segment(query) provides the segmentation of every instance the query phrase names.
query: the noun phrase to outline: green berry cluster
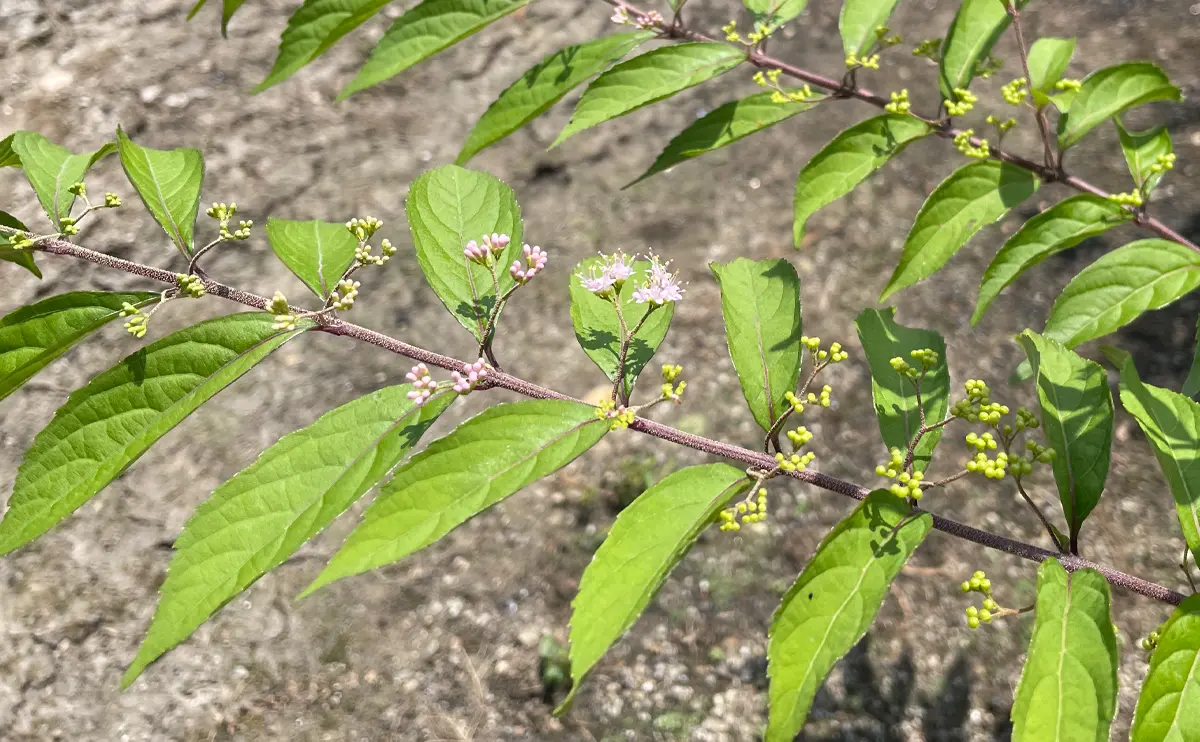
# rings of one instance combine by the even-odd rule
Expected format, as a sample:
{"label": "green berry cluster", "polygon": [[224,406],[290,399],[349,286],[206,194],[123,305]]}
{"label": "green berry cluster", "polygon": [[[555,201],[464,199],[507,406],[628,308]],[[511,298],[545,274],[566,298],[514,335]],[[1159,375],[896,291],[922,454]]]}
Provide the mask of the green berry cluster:
{"label": "green berry cluster", "polygon": [[291,331],[296,329],[296,324],[299,318],[295,313],[291,312],[287,299],[281,292],[276,291],[267,307],[267,311],[271,312],[274,316],[275,322],[273,326],[275,330]]}
{"label": "green berry cluster", "polygon": [[821,338],[817,337],[813,337],[801,336],[801,344],[807,348],[817,362],[839,363],[847,359],[848,355],[843,349],[842,345],[838,342],[834,342],[829,346],[828,350],[820,349]]}
{"label": "green berry cluster", "polygon": [[921,484],[924,478],[923,472],[915,472],[910,474],[904,470],[904,452],[897,448],[891,448],[890,453],[890,459],[888,463],[876,467],[876,474],[883,477],[898,480],[889,487],[889,491],[896,496],[902,498],[911,498],[919,501],[923,495]]}
{"label": "green berry cluster", "polygon": [[139,308],[125,301],[119,314],[122,318],[127,316],[128,320],[124,325],[125,330],[135,338],[140,339],[144,337],[147,331],[150,315]]}
{"label": "green berry cluster", "polygon": [[1026,448],[1029,452],[1029,456],[1016,456],[1011,458],[1009,472],[1015,479],[1032,473],[1034,463],[1049,464],[1054,460],[1055,456],[1054,450],[1031,439],[1026,441]]}
{"label": "green berry cluster", "polygon": [[998,117],[989,114],[985,120],[986,123],[995,127],[999,137],[1003,137],[1003,135],[1016,126],[1017,122],[1015,118],[1010,117],[1002,121]]}
{"label": "green berry cluster", "polygon": [[1150,166],[1151,173],[1162,173],[1173,169],[1177,156],[1173,153],[1166,153],[1157,155],[1155,163]]}
{"label": "green berry cluster", "polygon": [[800,426],[795,429],[787,432],[787,438],[793,444],[794,449],[798,449],[808,444],[813,439],[813,433],[804,426]]}
{"label": "green berry cluster", "polygon": [[338,282],[337,288],[329,297],[331,307],[338,310],[349,310],[353,305],[359,293],[360,282],[347,279],[343,279]]}
{"label": "green berry cluster", "polygon": [[198,276],[183,274],[176,274],[176,281],[181,294],[193,298],[199,298],[205,295],[206,289],[202,280]]}
{"label": "green berry cluster", "polygon": [[809,452],[802,454],[794,453],[787,457],[781,452],[775,455],[778,468],[786,472],[804,471],[815,458],[815,453]]}
{"label": "green berry cluster", "polygon": [[629,427],[635,419],[635,414],[633,410],[623,405],[618,406],[612,398],[604,400],[596,407],[595,411],[597,418],[608,421],[611,431]]}
{"label": "green berry cluster", "polygon": [[989,450],[996,450],[997,444],[991,432],[985,432],[980,436],[973,432],[965,435],[965,441],[968,446],[973,448],[978,452],[985,452]]}
{"label": "green berry cluster", "polygon": [[1079,91],[1082,85],[1082,81],[1077,79],[1064,78],[1057,81],[1054,86],[1057,90],[1064,91]]}
{"label": "green berry cluster", "polygon": [[924,57],[929,59],[934,62],[940,62],[941,56],[940,51],[943,39],[939,38],[923,40],[912,50],[912,55],[916,57]]}
{"label": "green berry cluster", "polygon": [[803,413],[805,406],[804,402],[797,395],[790,391],[785,392],[785,401],[790,404],[794,413],[798,414]]}
{"label": "green berry cluster", "polygon": [[107,192],[104,199],[104,208],[119,208],[122,204],[120,197],[115,193]]}
{"label": "green berry cluster", "polygon": [[373,217],[368,216],[361,218],[353,218],[345,224],[346,229],[361,242],[368,240],[383,226],[383,222]]}
{"label": "green berry cluster", "polygon": [[1001,91],[1004,100],[1011,105],[1016,106],[1020,104],[1029,96],[1028,79],[1024,77],[1019,77],[1002,86]]}
{"label": "green berry cluster", "polygon": [[373,255],[372,247],[364,241],[361,242],[355,252],[355,259],[358,265],[375,265],[380,266],[387,262],[390,258],[397,250],[388,239],[384,238],[380,244],[381,255]]}
{"label": "green berry cluster", "polygon": [[1140,189],[1125,193],[1113,193],[1108,196],[1108,200],[1123,205],[1137,207],[1141,207],[1144,202],[1144,198]]}
{"label": "green berry cluster", "polygon": [[206,215],[219,221],[219,239],[224,241],[229,240],[248,240],[253,222],[249,220],[240,220],[238,229],[232,231],[228,228],[233,217],[237,211],[237,204],[232,202],[228,204],[220,203],[214,203],[206,211]]}
{"label": "green berry cluster", "polygon": [[767,489],[760,487],[755,498],[746,500],[719,512],[719,518],[721,522],[720,528],[722,532],[740,530],[741,523],[751,524],[763,521],[767,516]]}
{"label": "green berry cluster", "polygon": [[982,608],[978,608],[970,605],[965,611],[968,626],[972,629],[978,628],[981,623],[990,623],[995,616],[1002,610],[992,597],[991,592],[991,582],[983,571],[976,571],[970,579],[961,583],[960,588],[962,593],[967,594],[978,592],[984,596]]}
{"label": "green berry cluster", "polygon": [[1009,464],[1009,458],[1007,453],[1002,451],[997,453],[995,459],[989,459],[986,453],[981,452],[976,454],[974,458],[965,462],[965,469],[970,473],[980,473],[990,479],[1000,480],[1004,478]]}
{"label": "green berry cluster", "polygon": [[880,58],[880,54],[873,54],[860,57],[852,52],[845,58],[845,64],[848,69],[864,68],[878,70]]}
{"label": "green berry cluster", "polygon": [[1010,410],[1008,406],[990,401],[990,391],[986,383],[982,380],[968,379],[964,385],[967,397],[955,403],[951,408],[950,413],[953,417],[967,420],[969,422],[981,422],[996,427],[1003,415],[1009,414]]}
{"label": "green berry cluster", "polygon": [[887,112],[895,114],[905,114],[909,112],[911,108],[911,104],[909,98],[908,90],[906,88],[896,92],[891,92],[890,97],[891,103],[885,104],[884,108]]}
{"label": "green berry cluster", "polygon": [[936,351],[927,348],[910,351],[910,357],[918,363],[919,368],[912,365],[899,356],[892,358],[889,362],[892,368],[900,375],[913,379],[919,378],[938,364],[940,357]]}
{"label": "green berry cluster", "polygon": [[669,400],[679,404],[688,383],[684,380],[680,380],[675,384],[676,380],[680,378],[684,368],[680,365],[663,364],[662,369],[662,374],[663,382],[661,390],[663,399]]}
{"label": "green berry cluster", "polygon": [[978,99],[975,95],[968,90],[963,88],[954,88],[953,93],[956,100],[945,100],[947,113],[951,116],[963,116],[972,110]]}
{"label": "green berry cluster", "polygon": [[1152,652],[1157,648],[1160,637],[1159,631],[1155,630],[1142,640],[1141,647],[1148,652]]}
{"label": "green berry cluster", "polygon": [[810,392],[807,395],[807,403],[814,404],[828,408],[831,403],[831,394],[832,388],[828,385],[823,385],[820,393]]}
{"label": "green berry cluster", "polygon": [[744,37],[736,30],[737,24],[735,20],[731,20],[729,23],[722,27],[722,31],[725,35],[726,40],[732,43],[739,43],[749,46],[754,46],[767,39],[774,32],[775,28],[766,23],[758,22],[754,23],[754,30],[750,32]]}
{"label": "green berry cluster", "polygon": [[772,92],[771,101],[778,104],[793,102],[805,102],[818,97],[812,90],[810,86],[806,84],[802,88],[782,89]]}
{"label": "green berry cluster", "polygon": [[991,156],[990,147],[986,139],[980,141],[980,145],[977,147],[972,144],[971,140],[974,135],[974,129],[967,129],[955,135],[953,142],[958,151],[968,157],[976,159],[986,159]]}
{"label": "green berry cluster", "polygon": [[61,230],[64,235],[71,236],[78,234],[79,230],[76,219],[71,217],[61,217],[60,222]]}

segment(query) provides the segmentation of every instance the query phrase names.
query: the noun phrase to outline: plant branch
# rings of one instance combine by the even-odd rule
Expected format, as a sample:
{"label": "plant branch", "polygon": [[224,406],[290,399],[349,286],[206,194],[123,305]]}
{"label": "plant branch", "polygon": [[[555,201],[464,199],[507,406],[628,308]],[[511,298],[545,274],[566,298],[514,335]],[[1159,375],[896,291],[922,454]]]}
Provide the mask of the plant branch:
{"label": "plant branch", "polygon": [[[1175,605],[1183,601],[1184,595],[1165,587],[1074,555],[1060,555],[1033,545],[972,527],[931,513],[935,528],[955,537],[1036,562],[1055,557],[1069,571],[1091,568],[1101,572],[1112,583],[1147,597]],[[668,442],[763,469],[774,469],[777,461],[768,454],[685,432],[638,416],[629,428]],[[357,339],[419,362],[449,370],[461,370],[463,361],[414,346],[367,328],[333,317],[321,315],[314,318],[319,331]],[[172,285],[176,283],[175,273],[111,256],[59,239],[52,239],[33,247],[36,251],[81,259],[101,266]],[[559,399],[584,403],[571,397],[498,370],[488,375],[490,385],[536,399]],[[823,489],[862,501],[871,492],[867,488],[807,469],[782,474]],[[237,289],[208,278],[202,278],[207,293],[259,310],[265,310],[270,302],[266,297]]]}
{"label": "plant branch", "polygon": [[[1020,12],[1015,1],[1005,0],[1006,9],[1011,19],[1018,46],[1023,71],[1032,96],[1032,88],[1033,80],[1028,61],[1028,56],[1021,23]],[[1038,126],[1044,149],[1044,166],[1049,169],[1058,169],[1055,157],[1055,142],[1050,133],[1044,106],[1035,104],[1035,119]]]}
{"label": "plant branch", "polygon": [[1063,547],[1053,526],[1043,512],[1036,504],[1024,489],[1021,481],[1018,477],[1015,481],[1018,491],[1025,501],[1038,517],[1050,537],[1051,541],[1059,551],[1065,553]]}

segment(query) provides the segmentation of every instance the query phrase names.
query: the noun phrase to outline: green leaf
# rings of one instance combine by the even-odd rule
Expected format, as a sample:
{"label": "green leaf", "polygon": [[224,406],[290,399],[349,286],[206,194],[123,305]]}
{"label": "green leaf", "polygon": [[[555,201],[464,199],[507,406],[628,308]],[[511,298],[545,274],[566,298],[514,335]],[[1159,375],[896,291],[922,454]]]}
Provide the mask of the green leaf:
{"label": "green leaf", "polygon": [[[227,27],[230,20],[236,11],[244,4],[245,0],[223,0],[222,16],[221,21],[221,29],[223,38],[227,36]],[[190,21],[206,4],[208,0],[197,0],[187,15],[186,20]]]}
{"label": "green leaf", "polygon": [[839,19],[839,26],[845,55],[863,56],[874,46],[879,37],[876,32],[877,27],[887,27],[889,18],[899,0],[844,0]]}
{"label": "green leaf", "polygon": [[[805,723],[815,695],[835,663],[860,640],[875,619],[893,580],[932,527],[932,517],[926,513],[911,517],[907,503],[884,490],[876,490],[824,538],[813,557],[785,596],[775,614],[769,634],[769,720],[764,742],[792,742]],[[892,532],[908,516],[911,520]]]}
{"label": "green leaf", "polygon": [[[620,321],[612,302],[592,294],[581,286],[578,275],[589,275],[593,266],[601,264],[603,260],[599,256],[586,259],[577,265],[570,278],[571,315],[576,337],[584,351],[612,382],[616,382],[622,334]],[[631,393],[638,375],[652,357],[665,338],[673,315],[674,303],[669,303],[657,308],[650,303],[638,304],[632,299],[636,286],[644,281],[651,264],[649,261],[635,261],[631,278],[626,280],[619,293],[627,332],[641,324],[630,345],[625,362],[626,394]],[[651,316],[643,322],[643,318],[651,312]]]}
{"label": "green leaf", "polygon": [[141,147],[136,144],[118,127],[118,149],[122,165],[129,180],[152,215],[185,257],[190,257],[194,251],[194,229],[199,203],[200,191],[204,176],[204,162],[199,150],[182,148],[165,151]]}
{"label": "green leaf", "polygon": [[612,645],[628,630],[647,607],[670,573],[689,551],[699,536],[735,497],[746,492],[751,484],[744,471],[720,463],[691,467],[672,473],[644,492],[619,514],[607,536],[583,574],[577,596],[573,602],[570,626],[570,660],[573,683],[570,694],[555,713],[560,713],[568,707],[587,675]]}
{"label": "green leaf", "polygon": [[1111,612],[1110,588],[1104,576],[1094,569],[1081,569],[1069,575],[1056,559],[1049,558],[1039,566],[1035,625],[1011,713],[1013,742],[1107,742],[1111,723],[1116,712],[1118,650]]}
{"label": "green leaf", "polygon": [[87,501],[129,467],[158,440],[199,407],[287,341],[313,325],[306,321],[305,328],[283,333],[273,329],[274,319],[267,313],[249,312],[210,320],[182,330],[137,351],[69,396],[48,426],[36,436],[19,469],[7,510],[0,524],[0,556],[32,541]]}
{"label": "green leaf", "polygon": [[1060,117],[1058,128],[1058,145],[1060,150],[1065,150],[1075,144],[1092,129],[1107,119],[1135,106],[1158,100],[1182,100],[1180,89],[1171,84],[1165,72],[1150,62],[1128,62],[1096,70],[1085,78],[1068,111]]}
{"label": "green leaf", "polygon": [[1183,601],[1160,630],[1157,647],[1150,656],[1149,672],[1143,684],[1136,708],[1131,734],[1131,742],[1195,742],[1200,739],[1200,595],[1193,595]]}
{"label": "green leaf", "polygon": [[1189,397],[1193,397],[1200,392],[1200,321],[1198,321],[1195,342],[1195,347],[1194,356],[1191,367],[1181,389],[1182,394]]}
{"label": "green leaf", "polygon": [[1183,395],[1142,382],[1131,359],[1126,359],[1121,369],[1120,380],[1120,397],[1123,406],[1137,421],[1153,448],[1176,504],[1178,518],[1187,544],[1197,562],[1200,563],[1200,405]]}
{"label": "green leaf", "polygon": [[[1060,113],[1064,115],[1069,111],[1072,104],[1077,96],[1079,91],[1075,89],[1068,88],[1053,95],[1046,95],[1047,99],[1057,108]],[[1034,93],[1035,101],[1038,95]]]}
{"label": "green leaf", "polygon": [[577,105],[568,124],[551,146],[556,146],[573,134],[606,121],[617,118],[704,82],[736,67],[747,58],[744,52],[724,43],[710,42],[692,42],[654,49],[617,65],[600,76],[588,86]]}
{"label": "green leaf", "polygon": [[365,512],[363,519],[301,598],[338,579],[396,562],[442,538],[457,526],[533,482],[566,465],[598,442],[608,430],[608,422],[598,419],[592,406],[561,400],[537,400],[495,405],[431,444],[402,467]]}
{"label": "green leaf", "polygon": [[756,21],[761,22],[774,27],[793,19],[805,10],[809,0],[743,0],[743,4],[753,15]]}
{"label": "green leaf", "polygon": [[[906,451],[921,426],[921,418],[914,381],[898,374],[890,364],[891,358],[900,357],[912,363],[911,351],[929,348],[938,353],[940,361],[920,382],[921,401],[925,409],[926,424],[932,425],[945,418],[949,409],[949,379],[945,340],[935,331],[902,326],[895,322],[893,307],[882,311],[870,309],[864,311],[856,318],[855,325],[871,371],[873,399],[881,435],[886,446]],[[916,471],[924,471],[944,429],[940,427],[923,435],[914,452],[913,464]]]}
{"label": "green leaf", "polygon": [[1029,87],[1032,91],[1048,94],[1057,92],[1054,86],[1064,75],[1075,50],[1076,42],[1075,38],[1061,38],[1048,37],[1037,39],[1030,48],[1027,57],[1030,74]]}
{"label": "green leaf", "polygon": [[129,686],[149,664],[186,638],[221,607],[291,555],[373,487],[385,478],[458,395],[448,390],[437,393],[419,408],[405,396],[413,388],[408,384],[389,387],[361,397],[326,413],[310,426],[284,436],[248,467],[217,488],[189,519],[178,539],[151,626],[121,684]]}
{"label": "green leaf", "polygon": [[1070,347],[1107,334],[1131,322],[1144,312],[1166,306],[1200,285],[1200,254],[1173,241],[1152,238],[1133,242],[1106,254],[1083,270],[1070,281],[1053,305],[1044,334]]}
{"label": "green leaf", "polygon": [[12,167],[21,168],[20,158],[13,149],[13,143],[17,134],[15,132],[0,140],[0,167]]}
{"label": "green leaf", "polygon": [[320,298],[325,299],[336,289],[338,281],[355,260],[358,241],[346,228],[344,224],[324,222],[318,220],[304,221],[283,220],[271,217],[267,222],[266,233],[272,249],[284,264]]}
{"label": "green leaf", "polygon": [[[62,231],[61,220],[69,216],[76,197],[67,190],[76,182],[81,182],[92,166],[115,151],[110,142],[93,153],[74,154],[38,133],[30,131],[18,131],[13,134],[11,140],[11,151],[19,160],[20,165],[56,231]],[[7,159],[3,154],[0,159]]]}
{"label": "green leaf", "polygon": [[[955,100],[954,88],[968,88],[971,82],[977,75],[979,65],[985,60],[1011,21],[1004,4],[999,0],[963,0],[957,12],[941,48],[941,57],[939,83],[944,98]],[[1019,0],[1018,7],[1024,7],[1029,0]]]}
{"label": "green leaf", "polygon": [[720,289],[723,314],[729,351],[747,403],[756,421],[768,432],[787,406],[784,395],[796,390],[801,363],[801,282],[796,270],[788,261],[781,259],[754,261],[742,257],[726,264],[709,263]]}
{"label": "green leaf", "polygon": [[1157,157],[1173,154],[1173,147],[1169,131],[1164,124],[1139,132],[1131,132],[1125,128],[1119,116],[1114,116],[1112,120],[1117,129],[1121,146],[1131,174],[1137,186],[1149,194],[1155,189],[1165,172],[1154,172]]}
{"label": "green leaf", "polygon": [[1090,194],[1080,194],[1069,198],[1042,212],[1025,223],[998,251],[984,274],[971,324],[976,325],[990,304],[1002,290],[1028,270],[1055,254],[1075,246],[1084,240],[1132,219],[1132,213],[1113,201]]}
{"label": "green leaf", "polygon": [[525,6],[531,0],[425,0],[397,18],[375,47],[365,65],[355,78],[339,95],[339,100],[390,78],[481,30],[495,21]]}
{"label": "green leaf", "polygon": [[468,240],[480,240],[484,234],[500,233],[509,235],[512,241],[497,260],[500,291],[504,292],[514,284],[507,268],[520,255],[522,231],[521,211],[514,194],[507,185],[490,174],[448,165],[424,173],[412,183],[406,201],[406,212],[419,264],[429,284],[450,312],[482,343],[487,324],[487,319],[497,300],[496,292],[488,269],[466,259],[463,251]]}
{"label": "green leaf", "polygon": [[269,75],[251,92],[258,93],[282,81],[329,50],[342,38],[380,11],[391,0],[305,0],[289,19],[287,26],[281,37],[277,56]]}
{"label": "green leaf", "polygon": [[683,131],[671,141],[649,169],[625,188],[680,163],[726,146],[745,137],[768,128],[782,121],[809,110],[825,98],[801,102],[776,103],[771,100],[772,93],[759,93],[740,100],[727,103],[710,112]]}
{"label": "green leaf", "polygon": [[51,297],[17,310],[0,319],[0,400],[5,398],[43,368],[59,357],[81,339],[119,316],[124,302],[142,307],[159,300],[159,293],[72,292]]}
{"label": "green leaf", "polygon": [[905,149],[910,143],[931,133],[931,129],[921,121],[908,115],[886,114],[866,120],[842,132],[809,161],[799,175],[794,198],[794,244],[799,247],[803,238],[807,220],[816,211],[848,193],[875,171]]}
{"label": "green leaf", "polygon": [[[0,260],[14,263],[25,268],[38,278],[42,279],[42,274],[36,265],[32,251],[26,248],[18,249],[10,247],[11,243],[11,235],[0,230]],[[29,229],[20,221],[8,213],[0,211],[0,226],[10,227],[28,233]]]}
{"label": "green leaf", "polygon": [[1027,330],[1018,338],[1029,359],[1035,380],[1043,429],[1049,444],[1056,454],[1052,463],[1056,484],[1073,546],[1084,521],[1099,502],[1109,470],[1113,425],[1113,404],[1106,373],[1099,364],[1081,357],[1052,339]]}
{"label": "green leaf", "polygon": [[912,285],[936,272],[982,228],[999,220],[1011,209],[1033,194],[1039,186],[1038,178],[1028,171],[1009,164],[988,160],[969,164],[954,172],[933,191],[920,210],[906,241],[901,259],[880,298],[881,303],[898,291]]}
{"label": "green leaf", "polygon": [[547,56],[501,93],[475,125],[455,162],[461,166],[477,153],[516,131],[545,112],[566,94],[591,77],[603,71],[637,47],[655,36],[652,31],[638,31],[604,36],[586,43],[566,47]]}

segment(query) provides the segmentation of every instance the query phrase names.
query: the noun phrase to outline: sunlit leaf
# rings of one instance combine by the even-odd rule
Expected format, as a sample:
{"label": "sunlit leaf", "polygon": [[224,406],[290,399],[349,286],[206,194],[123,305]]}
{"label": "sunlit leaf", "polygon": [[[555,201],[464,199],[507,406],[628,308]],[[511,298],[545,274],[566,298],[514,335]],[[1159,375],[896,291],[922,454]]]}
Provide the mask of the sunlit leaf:
{"label": "sunlit leaf", "polygon": [[861,57],[871,49],[879,38],[876,29],[888,26],[888,19],[899,0],[845,0],[838,20],[845,54]]}
{"label": "sunlit leaf", "polygon": [[577,105],[569,122],[552,145],[556,146],[575,133],[626,114],[702,83],[732,69],[746,60],[746,53],[727,44],[714,42],[691,42],[655,49],[621,63],[605,72],[588,86]]}
{"label": "sunlit leaf", "polygon": [[272,249],[284,264],[319,297],[326,299],[336,288],[339,279],[354,261],[358,240],[346,228],[344,224],[324,222],[318,220],[304,221],[283,220],[271,217],[267,221],[266,233]]}
{"label": "sunlit leaf", "polygon": [[1051,339],[1027,330],[1018,337],[1030,362],[1036,385],[1043,433],[1056,455],[1052,463],[1055,480],[1071,540],[1074,545],[1082,524],[1098,503],[1104,488],[1109,468],[1113,426],[1113,404],[1106,373],[1099,364],[1083,358]]}
{"label": "sunlit leaf", "polygon": [[1111,596],[1108,582],[1099,571],[1084,568],[1068,574],[1056,559],[1048,559],[1039,566],[1035,625],[1011,713],[1013,742],[1106,742],[1116,709],[1118,650],[1111,612]]}
{"label": "sunlit leaf", "polygon": [[1027,221],[999,250],[986,270],[982,279],[975,310],[971,320],[973,326],[977,324],[990,304],[1002,290],[1031,268],[1053,255],[1132,219],[1132,213],[1111,200],[1090,194],[1079,194],[1064,200]]}
{"label": "sunlit leaf", "polygon": [[1005,163],[988,160],[969,164],[957,170],[937,187],[922,206],[907,239],[899,262],[880,298],[881,303],[898,291],[912,285],[936,272],[982,228],[997,221],[1037,190],[1040,181],[1031,172]]}
{"label": "sunlit leaf", "polygon": [[1133,107],[1157,100],[1181,100],[1180,89],[1171,84],[1165,72],[1155,65],[1147,62],[1128,62],[1104,68],[1091,73],[1084,80],[1068,111],[1060,117],[1058,128],[1058,145],[1060,150],[1065,150],[1075,144],[1092,129],[1107,119]]}
{"label": "sunlit leaf", "polygon": [[1200,739],[1200,595],[1194,595],[1183,601],[1160,630],[1157,645],[1150,657],[1150,667],[1138,699],[1131,732],[1131,742],[1195,742]]}
{"label": "sunlit leaf", "polygon": [[0,167],[12,167],[21,168],[20,158],[13,149],[13,144],[16,134],[14,133],[9,135],[0,141]]}
{"label": "sunlit leaf", "polygon": [[187,257],[194,252],[194,228],[199,205],[200,191],[204,176],[204,162],[199,150],[182,148],[165,151],[141,147],[128,138],[119,127],[117,133],[119,155],[126,175],[147,208],[175,245]]}
{"label": "sunlit leaf", "polygon": [[795,268],[783,259],[755,261],[739,258],[727,264],[711,263],[710,267],[720,287],[722,309],[729,351],[747,403],[756,421],[768,432],[786,408],[785,393],[796,391],[802,355],[801,283]]}
{"label": "sunlit leaf", "polygon": [[1166,306],[1200,286],[1200,254],[1176,242],[1155,238],[1133,242],[1106,254],[1084,269],[1071,280],[1054,303],[1043,334],[1070,347],[1106,335],[1131,322],[1145,312]]}
{"label": "sunlit leaf", "polygon": [[558,470],[597,443],[609,429],[607,421],[598,419],[592,406],[561,400],[541,400],[498,404],[459,426],[448,435],[430,444],[400,469],[366,511],[362,521],[302,596],[341,578],[394,563],[440,539],[463,522],[533,482]]}
{"label": "sunlit leaf", "polygon": [[[973,78],[977,76],[979,67],[986,59],[994,46],[1012,20],[1001,0],[963,0],[957,12],[941,48],[941,57],[939,83],[944,98],[956,100],[953,90],[957,88],[968,88]],[[1024,7],[1029,0],[1018,0],[1017,7]]]}
{"label": "sunlit leaf", "polygon": [[329,50],[342,38],[380,11],[392,0],[305,0],[301,6],[292,14],[281,37],[277,57],[269,74],[252,92],[257,93],[282,81]]}
{"label": "sunlit leaf", "polygon": [[803,238],[807,220],[816,211],[848,193],[893,157],[901,153],[908,144],[929,134],[931,130],[926,124],[911,116],[895,114],[886,114],[866,120],[842,132],[809,161],[798,177],[794,199],[794,244],[799,247]]}
{"label": "sunlit leaf", "polygon": [[560,707],[560,711],[568,707],[587,675],[609,648],[628,630],[647,607],[672,570],[684,557],[700,535],[735,497],[746,492],[751,484],[744,471],[724,463],[690,467],[671,474],[640,495],[622,511],[582,576],[578,594],[574,601],[570,626],[570,657],[573,682],[571,693]]}
{"label": "sunlit leaf", "polygon": [[784,597],[771,623],[768,648],[769,719],[764,742],[792,742],[805,723],[814,697],[835,663],[863,637],[877,615],[893,580],[932,527],[932,518],[927,512],[913,517],[906,502],[883,489],[875,491],[823,539],[814,556]]}
{"label": "sunlit leaf", "polygon": [[0,555],[13,551],[45,532],[109,484],[177,424],[283,344],[312,325],[287,333],[273,329],[274,320],[268,313],[250,312],[210,320],[176,332],[130,355],[74,393],[27,450],[16,479],[0,529]]}
{"label": "sunlit leaf", "polygon": [[1033,43],[1029,50],[1027,59],[1030,73],[1029,88],[1036,93],[1050,94],[1056,91],[1054,86],[1064,75],[1075,50],[1076,42],[1075,38],[1061,38],[1047,37],[1039,39]]}
{"label": "sunlit leaf", "polygon": [[[869,309],[862,312],[855,320],[855,326],[870,367],[873,400],[881,435],[886,446],[906,451],[921,426],[921,414],[917,399],[917,390],[912,380],[899,375],[890,364],[891,358],[900,357],[916,366],[910,354],[913,350],[932,349],[938,354],[941,361],[920,380],[921,401],[925,409],[926,423],[930,425],[944,419],[949,409],[949,379],[945,340],[935,331],[902,326],[894,321],[894,309],[889,308],[882,311]],[[914,450],[913,464],[915,471],[924,471],[941,436],[943,427],[924,434]]]}
{"label": "sunlit leaf", "polygon": [[[19,249],[11,247],[11,235],[0,230],[0,260],[14,263],[23,267],[41,280],[42,275],[35,262],[33,252],[25,248]],[[0,226],[10,227],[28,233],[29,229],[21,222],[6,212],[0,211]]]}
{"label": "sunlit leaf", "polygon": [[650,31],[635,31],[604,36],[582,44],[569,46],[552,53],[526,72],[515,82],[503,91],[474,126],[456,161],[461,166],[480,151],[516,131],[546,111],[566,94],[591,77],[601,72],[619,60],[635,48],[656,35]]}
{"label": "sunlit leaf", "polygon": [[177,541],[156,612],[146,636],[121,683],[125,688],[151,663],[186,638],[220,608],[270,570],[279,565],[375,485],[384,479],[458,395],[448,390],[436,394],[418,408],[407,397],[411,385],[386,387],[328,412],[311,425],[287,435],[261,453],[256,461],[217,488],[189,519]]}
{"label": "sunlit leaf", "polygon": [[[75,183],[82,181],[90,168],[115,150],[111,142],[92,153],[74,154],[38,133],[30,131],[18,131],[13,134],[11,140],[11,151],[19,160],[19,164],[56,230],[61,231],[61,220],[69,216],[76,197],[67,190]],[[0,154],[0,159],[7,159],[5,155]]]}
{"label": "sunlit leaf", "polygon": [[339,95],[339,100],[390,78],[481,30],[493,22],[526,5],[531,0],[424,0],[396,19],[378,43],[364,66],[355,78]]}

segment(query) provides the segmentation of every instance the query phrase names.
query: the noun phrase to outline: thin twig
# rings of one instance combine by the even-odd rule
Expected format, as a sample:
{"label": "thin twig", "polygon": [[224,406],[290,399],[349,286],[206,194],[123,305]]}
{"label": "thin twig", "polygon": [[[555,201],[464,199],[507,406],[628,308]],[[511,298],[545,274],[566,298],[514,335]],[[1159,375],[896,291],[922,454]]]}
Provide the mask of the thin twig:
{"label": "thin twig", "polygon": [[[1109,582],[1150,598],[1178,606],[1186,596],[1165,587],[1074,555],[1060,555],[1033,545],[972,527],[931,513],[935,529],[961,539],[1036,562],[1056,557],[1068,572],[1086,568],[1095,569],[1105,575]],[[630,429],[669,442],[759,468],[775,468],[778,462],[769,454],[684,432],[666,425],[638,417],[630,424]],[[317,330],[366,342],[410,359],[447,370],[460,370],[463,361],[408,344],[386,335],[335,317],[317,317]],[[105,267],[165,283],[174,284],[176,280],[173,272],[129,261],[94,251],[60,239],[52,239],[34,248],[41,252],[81,259]],[[488,375],[490,386],[501,388],[536,399],[559,399],[584,403],[576,399],[501,371],[497,371]],[[782,473],[786,476],[861,501],[870,493],[869,489],[808,469]],[[203,279],[206,293],[264,311],[270,303],[267,298],[237,289],[210,279]]]}
{"label": "thin twig", "polygon": [[1052,542],[1060,552],[1065,553],[1063,546],[1059,539],[1055,529],[1043,512],[1037,505],[1024,489],[1020,478],[1015,478],[1016,485],[1019,493],[1025,501],[1037,516],[1046,530]]}
{"label": "thin twig", "polygon": [[[1028,57],[1021,22],[1020,12],[1015,1],[1005,0],[1006,9],[1011,19],[1020,53],[1022,66],[1032,98],[1033,79],[1028,62]],[[1038,126],[1044,149],[1044,163],[1046,168],[1057,169],[1055,155],[1054,140],[1051,136],[1045,113],[1044,106],[1035,105],[1035,119]]]}

